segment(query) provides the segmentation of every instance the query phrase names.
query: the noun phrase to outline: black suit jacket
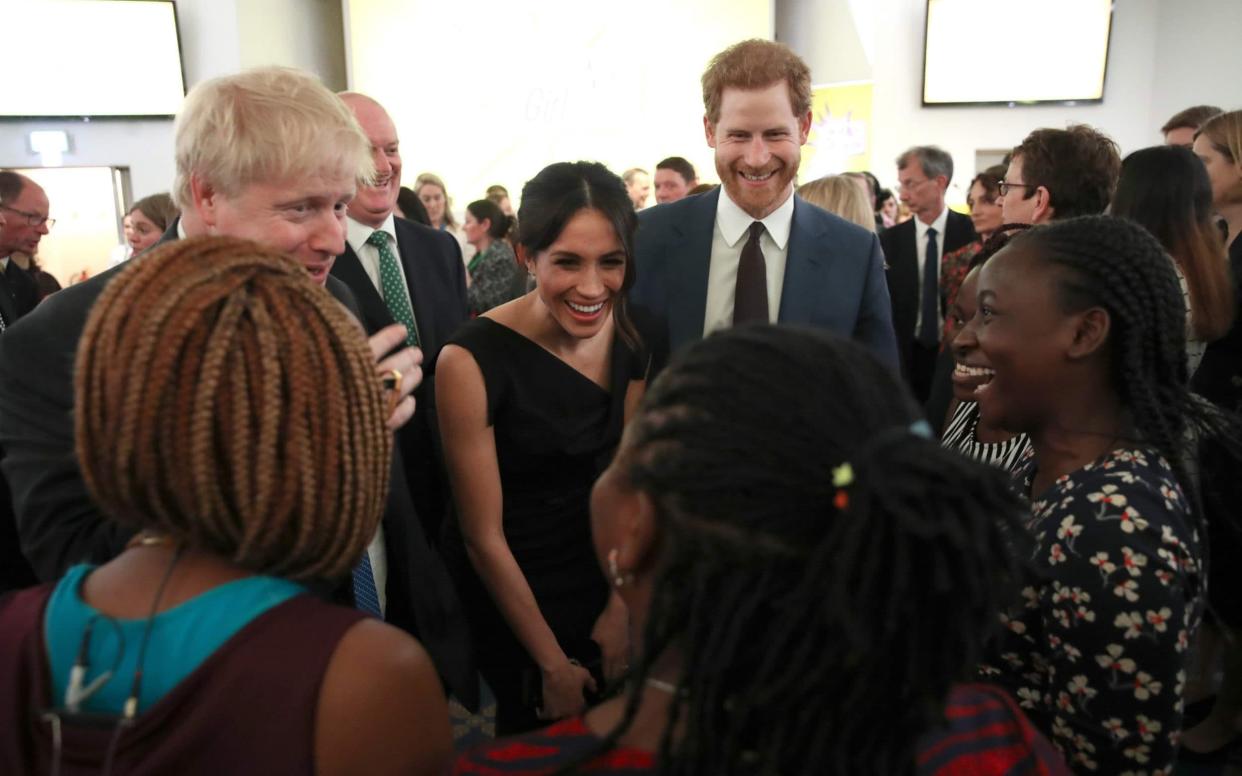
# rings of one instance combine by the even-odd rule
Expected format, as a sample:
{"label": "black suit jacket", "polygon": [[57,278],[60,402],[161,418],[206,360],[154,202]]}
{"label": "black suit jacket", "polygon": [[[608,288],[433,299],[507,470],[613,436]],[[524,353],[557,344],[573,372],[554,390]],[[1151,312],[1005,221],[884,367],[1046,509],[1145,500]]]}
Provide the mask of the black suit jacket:
{"label": "black suit jacket", "polygon": [[31,311],[38,302],[38,289],[33,277],[10,259],[6,269],[0,272],[0,313],[6,326],[14,324],[17,320]]}
{"label": "black suit jacket", "polygon": [[[886,230],[879,238],[886,257],[888,288],[891,300],[893,324],[904,374],[909,374],[916,324],[919,317],[919,278],[915,222],[913,218]],[[965,246],[977,239],[970,217],[949,210],[944,234],[938,248],[941,256]],[[942,315],[946,307],[942,288],[940,303]]]}
{"label": "black suit jacket", "polygon": [[[105,563],[122,551],[133,532],[102,516],[87,490],[74,452],[73,369],[77,346],[91,308],[107,284],[128,265],[123,264],[49,297],[30,315],[0,337],[0,407],[0,442],[6,451],[2,466],[12,488],[22,551],[42,580],[57,580],[73,563]],[[386,620],[419,636],[449,688],[467,705],[477,704],[477,688],[467,625],[446,571],[418,531],[399,450],[394,450],[389,496],[383,518],[388,569]],[[326,289],[362,320],[357,300],[344,284],[329,276]],[[349,578],[329,595],[345,605],[353,605]],[[175,220],[160,242],[178,239]]]}
{"label": "black suit jacket", "polygon": [[[414,504],[429,542],[436,543],[451,502],[435,418],[434,378],[436,358],[449,337],[469,318],[464,267],[459,246],[453,235],[401,218],[395,218],[394,222],[400,259],[409,290],[424,359],[424,379],[415,393],[417,408],[413,419],[398,434]],[[349,243],[333,265],[331,275],[346,284],[358,300],[362,320],[368,331],[376,331],[396,322]]]}

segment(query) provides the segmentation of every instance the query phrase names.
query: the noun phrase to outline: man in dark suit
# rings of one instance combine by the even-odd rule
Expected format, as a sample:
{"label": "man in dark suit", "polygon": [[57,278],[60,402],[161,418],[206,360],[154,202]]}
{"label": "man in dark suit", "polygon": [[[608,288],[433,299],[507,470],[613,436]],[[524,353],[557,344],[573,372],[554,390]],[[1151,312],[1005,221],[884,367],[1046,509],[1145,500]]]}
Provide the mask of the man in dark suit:
{"label": "man in dark suit", "polygon": [[0,211],[5,215],[5,223],[0,229],[0,280],[3,284],[0,289],[7,292],[5,302],[13,302],[12,318],[8,316],[9,311],[0,311],[5,317],[5,323],[10,324],[31,311],[38,302],[39,294],[34,277],[11,258],[12,253],[20,252],[28,256],[35,256],[42,237],[47,234],[54,221],[48,217],[50,208],[49,200],[43,188],[29,178],[13,171],[3,170],[0,174]]}
{"label": "man in dark suit", "polygon": [[793,323],[823,327],[859,341],[884,361],[896,367],[896,353],[880,246],[874,234],[809,204],[795,196],[793,184],[810,127],[810,74],[808,66],[783,44],[750,39],[717,54],[703,76],[705,140],[715,151],[715,166],[723,185],[715,190],[641,212],[635,247],[637,281],[630,294],[632,302],[666,324],[668,344],[674,350],[718,329],[749,322]]}
{"label": "man in dark suit", "polygon": [[[344,249],[344,209],[356,190],[356,180],[369,174],[367,141],[340,100],[309,75],[282,68],[261,68],[199,84],[188,96],[176,123],[176,196],[183,213],[161,241],[201,235],[228,235],[256,240],[295,259],[360,319],[362,313],[349,289],[328,274],[336,255]],[[0,339],[0,441],[5,448],[4,468],[13,490],[23,551],[42,580],[56,579],[73,563],[107,561],[123,550],[132,532],[101,516],[86,488],[74,453],[73,358],[91,306],[111,279],[126,268],[122,265],[52,296]],[[468,705],[475,703],[477,689],[465,623],[449,581],[418,527],[398,454],[395,450],[389,497],[376,544],[360,560],[344,593],[352,603],[418,635],[450,688]],[[370,333],[377,375],[398,371],[390,428],[400,428],[415,412],[413,392],[421,378],[420,353],[404,345],[405,329],[396,325]],[[274,152],[285,147],[298,150],[273,158]],[[376,579],[376,566],[386,579]]]}
{"label": "man in dark suit", "polygon": [[903,153],[897,161],[901,200],[909,207],[914,217],[885,231],[881,238],[888,265],[888,285],[903,374],[920,403],[927,400],[939,348],[945,305],[940,279],[941,257],[978,239],[970,218],[947,209],[944,194],[953,176],[953,162],[950,155],[936,146],[917,146]]}
{"label": "man in dark suit", "polygon": [[420,411],[398,434],[415,506],[429,542],[436,543],[449,506],[450,496],[434,422],[434,365],[441,346],[468,317],[465,271],[458,243],[450,234],[395,216],[402,169],[398,133],[386,110],[376,101],[364,95],[348,92],[340,94],[368,138],[377,174],[372,184],[361,186],[347,208],[347,244],[332,266],[332,275],[345,283],[357,298],[365,325],[374,329],[401,322],[407,328],[407,345],[421,348],[424,355],[423,368],[426,377],[415,393]]}

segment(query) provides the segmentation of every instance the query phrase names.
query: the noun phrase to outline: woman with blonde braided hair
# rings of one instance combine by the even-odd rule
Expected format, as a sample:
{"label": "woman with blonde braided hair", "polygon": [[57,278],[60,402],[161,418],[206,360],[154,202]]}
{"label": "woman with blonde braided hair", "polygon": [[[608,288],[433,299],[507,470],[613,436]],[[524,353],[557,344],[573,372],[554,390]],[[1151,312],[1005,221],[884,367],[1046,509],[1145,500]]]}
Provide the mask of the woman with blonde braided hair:
{"label": "woman with blonde braided hair", "polygon": [[330,605],[309,594],[309,587],[347,575],[373,536],[385,503],[391,452],[387,402],[362,330],[344,308],[294,261],[245,240],[193,237],[157,248],[110,283],[92,310],[78,352],[75,382],[76,447],[84,478],[98,506],[111,518],[139,532],[123,553],[102,566],[75,565],[58,583],[22,592],[0,604],[0,681],[15,689],[0,702],[0,772],[50,771],[84,762],[106,773],[438,773],[450,749],[447,711],[436,673],[426,654],[409,636],[358,611]]}

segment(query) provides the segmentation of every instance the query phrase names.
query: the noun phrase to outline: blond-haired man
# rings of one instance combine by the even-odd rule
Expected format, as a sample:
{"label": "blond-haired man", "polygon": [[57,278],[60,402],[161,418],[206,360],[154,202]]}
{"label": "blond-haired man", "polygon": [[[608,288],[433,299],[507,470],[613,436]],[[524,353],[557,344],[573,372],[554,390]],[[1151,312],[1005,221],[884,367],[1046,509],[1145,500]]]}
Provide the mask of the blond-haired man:
{"label": "blond-haired man", "polygon": [[[202,235],[227,235],[255,240],[300,262],[313,277],[358,317],[357,301],[347,287],[328,273],[345,246],[345,213],[360,184],[375,175],[368,139],[345,104],[313,76],[290,68],[264,67],[199,83],[188,95],[175,124],[176,175],[173,191],[182,215],[165,233],[163,241]],[[103,289],[126,264],[56,294],[4,334],[0,347],[0,368],[7,377],[0,386],[0,443],[5,448],[4,470],[12,489],[22,550],[41,580],[56,579],[74,564],[106,562],[124,549],[132,534],[100,515],[83,482],[74,451],[72,364],[87,314]],[[443,674],[468,703],[473,701],[467,637],[447,579],[418,528],[399,456],[395,454],[389,500],[381,530],[348,585],[336,594],[420,636]],[[396,370],[401,376],[389,427],[401,428],[414,414],[413,391],[421,381],[421,352],[405,345],[405,328],[396,324],[369,334],[378,376]]]}

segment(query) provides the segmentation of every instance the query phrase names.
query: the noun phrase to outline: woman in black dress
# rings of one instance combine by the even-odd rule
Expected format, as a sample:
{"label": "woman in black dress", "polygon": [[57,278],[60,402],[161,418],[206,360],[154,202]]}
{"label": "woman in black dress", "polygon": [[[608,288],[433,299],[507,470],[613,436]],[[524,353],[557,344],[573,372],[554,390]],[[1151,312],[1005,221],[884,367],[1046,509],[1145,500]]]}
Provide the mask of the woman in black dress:
{"label": "woman in black dress", "polygon": [[1033,449],[1015,479],[1032,504],[1028,527],[1037,542],[1032,560],[1039,573],[1024,592],[1025,602],[1006,615],[1007,636],[984,672],[1006,687],[1079,773],[1168,773],[1174,762],[1182,718],[1187,649],[1202,617],[1205,587],[1204,519],[1185,441],[1189,437],[1222,439],[1237,451],[1237,424],[1191,395],[1186,385],[1185,308],[1175,271],[1158,241],[1135,223],[1115,217],[1089,216],[1061,221],[1020,234],[983,266],[978,279],[978,313],[956,339],[975,345],[974,364],[990,374],[975,393],[983,421],[1029,435]]}
{"label": "woman in black dress", "polygon": [[479,667],[497,697],[497,733],[520,732],[581,711],[587,698],[625,669],[629,626],[623,602],[610,590],[595,561],[590,538],[588,501],[593,481],[608,464],[620,438],[626,411],[641,398],[647,366],[623,296],[633,283],[632,242],[637,220],[621,180],[601,165],[583,162],[551,164],[524,186],[519,217],[518,258],[538,280],[536,290],[489,311],[461,328],[439,356],[436,381],[439,417],[458,519],[446,542],[446,554],[457,570],[474,633]]}

